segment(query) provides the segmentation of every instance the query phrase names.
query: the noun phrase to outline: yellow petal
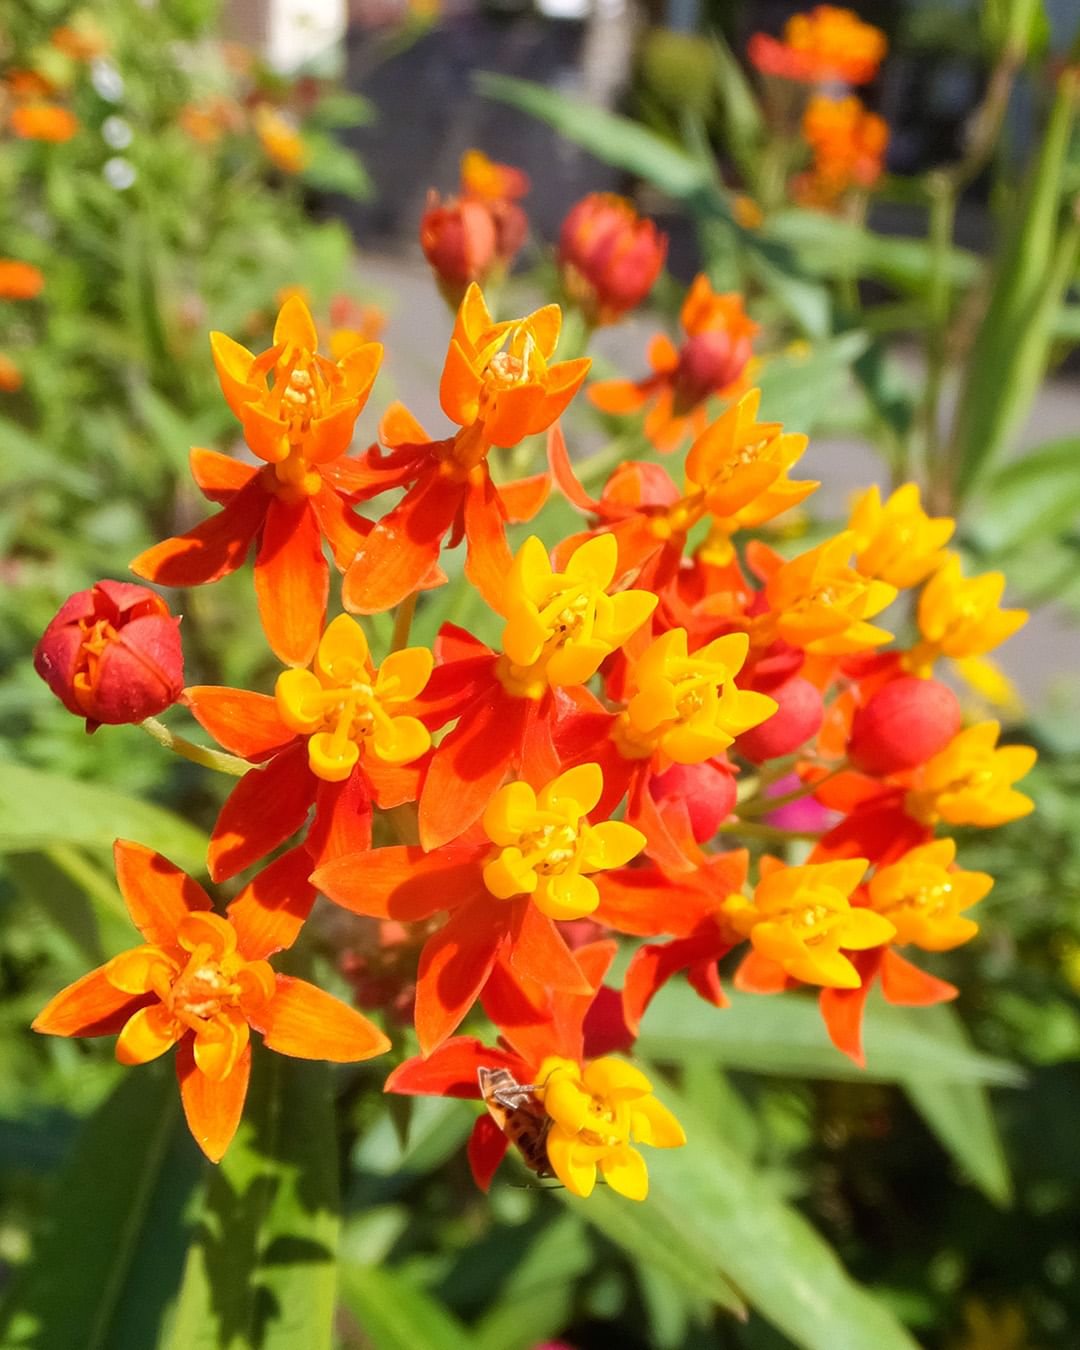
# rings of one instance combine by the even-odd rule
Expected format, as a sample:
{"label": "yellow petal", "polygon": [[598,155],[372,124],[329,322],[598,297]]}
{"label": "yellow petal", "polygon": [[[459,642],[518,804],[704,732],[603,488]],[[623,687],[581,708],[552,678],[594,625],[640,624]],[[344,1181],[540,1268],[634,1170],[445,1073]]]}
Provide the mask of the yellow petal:
{"label": "yellow petal", "polygon": [[514,781],[499,789],[491,799],[483,814],[482,821],[485,832],[493,843],[504,846],[516,843],[525,832],[537,827],[537,797],[530,785],[521,781]]}
{"label": "yellow petal", "polygon": [[574,820],[595,808],[603,790],[603,774],[598,764],[592,762],[576,766],[564,772],[550,782],[539,794],[538,803],[541,810],[562,812],[569,811]]}
{"label": "yellow petal", "polygon": [[482,873],[485,885],[491,894],[500,899],[509,899],[515,896],[534,892],[539,882],[538,874],[525,863],[520,849],[512,846],[504,848],[498,856],[485,864]]}
{"label": "yellow petal", "polygon": [[568,921],[584,917],[594,911],[599,905],[599,893],[595,884],[587,877],[568,873],[540,877],[532,897],[538,909],[548,917],[557,921]]}
{"label": "yellow petal", "polygon": [[576,549],[566,563],[566,577],[599,590],[606,590],[613,579],[618,557],[618,545],[614,536],[608,532],[590,537]]}
{"label": "yellow petal", "polygon": [[660,1148],[679,1147],[686,1143],[685,1131],[673,1113],[653,1096],[649,1095],[631,1104],[631,1126],[632,1136],[636,1141]]}
{"label": "yellow petal", "polygon": [[116,956],[105,965],[104,974],[109,984],[122,992],[137,995],[153,991],[156,983],[163,980],[168,982],[178,969],[160,948],[147,944],[131,949]]}
{"label": "yellow petal", "polygon": [[642,1202],[648,1194],[648,1176],[646,1164],[640,1153],[627,1146],[622,1146],[606,1155],[599,1163],[601,1172],[611,1189],[628,1199]]}
{"label": "yellow petal", "polygon": [[300,734],[309,734],[323,725],[324,711],[321,701],[323,687],[316,676],[311,671],[302,669],[291,669],[283,672],[278,676],[275,687],[275,701],[278,715],[288,728]]}
{"label": "yellow petal", "polygon": [[432,652],[425,648],[407,648],[388,655],[379,668],[374,686],[375,694],[384,700],[406,701],[416,698],[423,689],[431,675],[434,660]]}
{"label": "yellow petal", "polygon": [[338,688],[366,680],[369,675],[369,646],[361,625],[349,615],[341,614],[328,625],[319,643],[315,665],[316,673],[328,688]]}
{"label": "yellow petal", "polygon": [[374,751],[384,762],[391,764],[404,764],[416,760],[425,753],[431,744],[431,734],[418,719],[406,716],[392,717],[389,722],[376,721],[372,739]]}
{"label": "yellow petal", "polygon": [[185,1030],[162,1003],[156,1003],[136,1011],[127,1021],[120,1033],[116,1045],[116,1057],[121,1064],[132,1065],[145,1063],[157,1058],[169,1050]]}
{"label": "yellow petal", "polygon": [[623,822],[607,821],[588,829],[582,854],[583,866],[591,871],[623,867],[645,847],[646,838],[639,830]]}

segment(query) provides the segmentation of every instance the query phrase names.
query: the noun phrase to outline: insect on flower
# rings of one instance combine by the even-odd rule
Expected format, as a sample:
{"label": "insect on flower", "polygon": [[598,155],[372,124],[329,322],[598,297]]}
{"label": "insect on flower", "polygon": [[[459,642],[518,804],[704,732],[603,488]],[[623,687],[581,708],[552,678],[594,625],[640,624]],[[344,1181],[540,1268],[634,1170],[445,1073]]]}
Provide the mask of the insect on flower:
{"label": "insect on flower", "polygon": [[477,1074],[481,1097],[491,1118],[517,1150],[526,1166],[543,1180],[554,1176],[547,1154],[547,1139],[552,1121],[534,1095],[535,1085],[518,1083],[509,1069],[480,1067]]}

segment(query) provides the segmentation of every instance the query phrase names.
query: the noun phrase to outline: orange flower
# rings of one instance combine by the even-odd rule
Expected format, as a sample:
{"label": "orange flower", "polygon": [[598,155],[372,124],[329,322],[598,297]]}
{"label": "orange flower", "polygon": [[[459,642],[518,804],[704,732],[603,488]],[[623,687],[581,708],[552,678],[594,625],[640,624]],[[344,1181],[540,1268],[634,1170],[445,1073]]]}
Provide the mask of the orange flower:
{"label": "orange flower", "polygon": [[464,195],[491,202],[502,200],[515,200],[527,194],[530,189],[530,179],[521,169],[514,166],[495,162],[480,150],[473,148],[463,154],[460,163],[461,190]]}
{"label": "orange flower", "polygon": [[753,65],[763,73],[806,83],[830,82],[836,80],[855,85],[865,84],[873,79],[888,47],[883,31],[863,22],[850,10],[829,5],[818,5],[808,13],[794,15],[785,26],[782,41],[760,32],[752,35],[748,44],[748,56]]}
{"label": "orange flower", "polygon": [[397,405],[388,412],[381,429],[383,440],[396,449],[386,458],[368,455],[374,492],[411,483],[408,493],[375,528],[346,575],[343,593],[345,607],[356,613],[378,613],[397,604],[418,587],[438,561],[444,535],[450,530],[453,543],[465,535],[468,545],[466,573],[489,602],[496,606],[512,559],[505,538],[506,521],[530,519],[546,498],[547,475],[495,488],[485,459],[493,446],[511,448],[527,436],[546,430],[561,414],[583,382],[591,362],[585,358],[551,364],[561,326],[561,311],[552,304],[518,320],[494,324],[479,287],[471,284],[459,309],[440,383],[441,409],[461,430],[446,440],[432,442],[409,412]]}
{"label": "orange flower", "polygon": [[1019,630],[1027,620],[1027,611],[1001,609],[1000,602],[1005,588],[1005,576],[1000,572],[991,572],[972,578],[962,577],[960,555],[949,553],[945,562],[926,584],[920,596],[917,616],[921,640],[905,658],[905,664],[917,673],[928,674],[936,659],[942,655],[958,660],[986,655]]}
{"label": "orange flower", "polygon": [[486,283],[498,263],[498,238],[496,224],[487,203],[483,200],[451,199],[444,203],[436,191],[431,189],[420,225],[420,245],[447,301],[457,307],[470,283]]}
{"label": "orange flower", "polygon": [[978,924],[960,913],[984,898],[993,886],[993,878],[987,874],[955,869],[956,841],[944,838],[911,850],[894,864],[878,869],[867,888],[869,906],[890,920],[897,930],[894,941],[899,944],[912,944],[928,951],[950,950],[970,940],[978,932]]}
{"label": "orange flower", "polygon": [[283,172],[290,175],[299,173],[308,163],[309,151],[295,123],[278,110],[262,102],[256,108],[253,115],[253,125],[262,147],[272,162]]}
{"label": "orange flower", "polygon": [[44,276],[36,266],[23,261],[11,259],[0,259],[0,299],[11,300],[31,299],[40,294],[44,286]]}
{"label": "orange flower", "polygon": [[914,818],[928,824],[943,820],[953,825],[969,825],[991,828],[1025,816],[1034,809],[1033,800],[1013,788],[1012,784],[1027,774],[1036,762],[1037,754],[1033,748],[1021,745],[998,747],[999,723],[987,720],[958,732],[948,746],[910,776],[905,808]]}
{"label": "orange flower", "polygon": [[590,321],[597,326],[615,323],[645,299],[663,268],[667,249],[667,237],[658,231],[653,221],[639,216],[630,201],[612,193],[593,193],[572,207],[561,226],[558,259],[566,294],[584,310]]}
{"label": "orange flower", "polygon": [[810,171],[796,180],[795,193],[797,199],[808,205],[830,205],[851,187],[870,189],[882,174],[889,137],[889,128],[881,117],[867,110],[854,94],[841,99],[817,95],[809,101],[803,117],[802,132],[813,153],[813,162]]}
{"label": "orange flower", "polygon": [[860,495],[853,506],[849,520],[849,528],[856,536],[856,566],[863,575],[875,577],[901,589],[919,584],[939,568],[945,560],[946,554],[943,547],[955,531],[955,521],[948,517],[930,518],[921,505],[919,487],[914,483],[908,483],[895,490],[883,505],[876,485]]}
{"label": "orange flower", "polygon": [[75,15],[72,23],[59,26],[50,34],[50,45],[77,61],[89,61],[104,54],[109,48],[108,39],[90,14],[82,11]]}
{"label": "orange flower", "polygon": [[295,865],[287,854],[248,886],[230,906],[228,920],[215,913],[204,888],[163,857],[138,844],[118,840],[114,850],[118,883],[130,916],[146,942],[123,953],[58,993],[32,1024],[38,1032],[67,1036],[118,1034],[116,1057],[127,1065],[149,1062],[177,1045],[177,1071],[185,1114],[195,1140],[211,1161],[219,1162],[233,1137],[242,1112],[250,1069],[250,1029],[260,1032],[269,1048],[295,1057],[348,1062],[375,1057],[391,1047],[383,1033],[358,1012],[303,980],[275,974],[265,958],[284,945],[261,919],[263,910],[251,902],[257,889],[264,902],[270,892],[287,895],[297,882]]}
{"label": "orange flower", "polygon": [[759,327],[746,314],[739,293],[715,293],[704,273],[696,278],[682,306],[681,321],[688,338],[678,350],[665,335],[654,336],[647,355],[654,374],[640,381],[610,380],[591,385],[588,398],[603,411],[617,414],[635,411],[651,402],[652,406],[645,420],[645,434],[662,454],[675,450],[688,432],[700,436],[707,424],[707,401],[712,395],[730,399],[741,393],[752,352],[751,341]]}
{"label": "orange flower", "polygon": [[16,364],[6,353],[0,352],[0,392],[12,393],[17,391],[22,387],[23,379],[20,369]]}
{"label": "orange flower", "polygon": [[9,117],[10,126],[15,135],[21,138],[56,143],[66,142],[74,136],[79,128],[79,122],[69,110],[59,105],[45,102],[33,102],[20,105],[11,110]]}
{"label": "orange flower", "polygon": [[255,587],[264,630],[275,654],[285,663],[301,666],[311,661],[323,627],[329,584],[321,539],[328,540],[337,566],[343,570],[356,555],[371,525],[350,508],[356,493],[372,481],[358,461],[344,457],[381,362],[382,347],[375,343],[354,347],[336,364],[317,353],[317,332],[305,303],[294,295],[284,302],[274,328],[274,345],[257,357],[222,332],[210,335],[214,359],[227,403],[242,423],[249,446],[267,465],[260,470],[209,450],[192,450],[191,471],[204,495],[225,509],[188,532],[148,549],[130,564],[137,575],[166,586],[190,586],[214,581],[240,567],[257,537]]}

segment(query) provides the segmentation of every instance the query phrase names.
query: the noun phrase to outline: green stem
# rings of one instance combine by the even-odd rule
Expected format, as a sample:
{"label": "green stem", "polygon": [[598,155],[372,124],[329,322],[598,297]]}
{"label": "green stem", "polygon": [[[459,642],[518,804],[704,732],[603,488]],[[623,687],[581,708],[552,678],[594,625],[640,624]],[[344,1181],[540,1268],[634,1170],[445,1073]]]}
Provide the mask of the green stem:
{"label": "green stem", "polygon": [[942,173],[930,175],[927,186],[930,196],[929,228],[930,268],[927,291],[926,375],[921,414],[924,467],[927,481],[940,493],[943,465],[940,450],[940,402],[948,355],[948,329],[951,305],[951,295],[948,272],[957,203],[957,189],[952,178]]}
{"label": "green stem", "polygon": [[390,648],[391,653],[398,651],[408,646],[412,623],[416,608],[419,592],[414,591],[403,600],[396,608]]}
{"label": "green stem", "polygon": [[740,819],[747,815],[751,817],[768,813],[813,795],[825,782],[829,781],[848,768],[848,764],[844,762],[822,777],[786,794],[771,798],[758,794],[740,804],[738,808]]}
{"label": "green stem", "polygon": [[162,746],[174,753],[206,768],[235,777],[241,777],[254,767],[247,761],[227,753],[200,746],[173,732],[158,719],[151,716],[139,724],[143,730]]}

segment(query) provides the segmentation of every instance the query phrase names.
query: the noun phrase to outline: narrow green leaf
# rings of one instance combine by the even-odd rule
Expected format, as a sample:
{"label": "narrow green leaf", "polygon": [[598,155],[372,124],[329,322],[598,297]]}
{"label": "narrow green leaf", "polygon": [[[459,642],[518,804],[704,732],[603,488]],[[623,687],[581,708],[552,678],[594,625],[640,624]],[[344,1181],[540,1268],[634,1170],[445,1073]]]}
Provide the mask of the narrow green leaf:
{"label": "narrow green leaf", "polygon": [[129,838],[155,849],[183,868],[199,873],[205,865],[206,836],[172,812],[97,784],[82,783],[3,760],[0,764],[0,851],[33,852],[58,842],[81,846],[110,847],[116,838]]}
{"label": "narrow green leaf", "polygon": [[1033,541],[1050,537],[1073,525],[1080,514],[1080,438],[1068,437],[1031,451],[993,476],[979,495],[979,509],[971,515],[968,529],[979,549],[991,555],[998,555],[1020,548]]}
{"label": "narrow green leaf", "polygon": [[375,1350],[460,1350],[471,1350],[475,1343],[466,1328],[445,1307],[403,1274],[387,1268],[355,1267],[342,1270],[341,1287],[342,1301],[358,1323],[365,1342]]}
{"label": "narrow green leaf", "polygon": [[849,1277],[831,1248],[802,1216],[779,1198],[771,1185],[718,1136],[708,1120],[695,1114],[670,1086],[656,1078],[657,1094],[683,1122],[690,1142],[675,1150],[648,1150],[650,1193],[646,1203],[635,1207],[611,1193],[598,1190],[586,1201],[569,1201],[585,1211],[603,1195],[627,1224],[627,1209],[636,1209],[646,1226],[665,1222],[681,1231],[684,1242],[707,1254],[756,1310],[803,1350],[915,1350],[915,1343],[889,1311]]}
{"label": "narrow green leaf", "polygon": [[850,366],[868,347],[868,334],[854,331],[830,341],[817,343],[805,357],[788,356],[775,358],[765,365],[758,381],[762,394],[760,415],[763,420],[782,422],[787,430],[810,434],[850,386]]}
{"label": "narrow green leaf", "polygon": [[52,1208],[28,1266],[17,1277],[0,1319],[0,1347],[11,1350],[143,1350],[154,1344],[162,1313],[178,1287],[187,1237],[183,1216],[200,1171],[197,1152],[182,1126],[175,1078],[167,1062],[130,1072],[85,1127],[57,1184]]}
{"label": "narrow green leaf", "polygon": [[474,77],[475,86],[482,95],[503,102],[543,121],[602,161],[636,174],[677,200],[686,200],[709,186],[709,179],[699,162],[675,145],[628,118],[613,114],[583,100],[572,98],[533,82],[487,72],[478,72]]}
{"label": "narrow green leaf", "polygon": [[595,1253],[585,1226],[575,1215],[557,1212],[530,1240],[523,1253],[517,1256],[505,1277],[498,1282],[496,1300],[487,1297],[482,1317],[472,1329],[475,1350],[526,1350],[548,1337],[554,1337],[564,1328],[571,1316],[576,1282],[586,1276],[595,1264]]}
{"label": "narrow green leaf", "polygon": [[[963,1171],[993,1203],[1004,1206],[1012,1200],[1012,1183],[1004,1148],[996,1123],[988,1090],[981,1084],[949,1081],[916,1075],[904,1080],[904,1088],[916,1109]],[[946,1006],[926,1010],[933,1023],[933,1032],[943,1043],[970,1049],[969,1038],[955,1010]]]}
{"label": "narrow green leaf", "polygon": [[333,1340],[339,1224],[336,1144],[329,1065],[287,1058],[256,1048],[249,1096],[240,1130],[221,1163],[210,1175],[195,1221],[195,1236],[189,1251],[178,1302],[159,1350],[330,1350]]}
{"label": "narrow green leaf", "polygon": [[1013,1065],[964,1046],[946,1043],[937,1034],[932,1009],[906,1009],[887,1005],[875,993],[868,999],[864,1020],[867,1067],[862,1071],[830,1044],[815,999],[793,995],[765,996],[731,993],[731,1007],[712,1011],[687,985],[680,983],[665,987],[649,1008],[637,1046],[644,1057],[681,1063],[700,1057],[731,1068],[768,1074],[877,1081],[903,1081],[914,1075],[1013,1087],[1023,1082],[1023,1074]]}

